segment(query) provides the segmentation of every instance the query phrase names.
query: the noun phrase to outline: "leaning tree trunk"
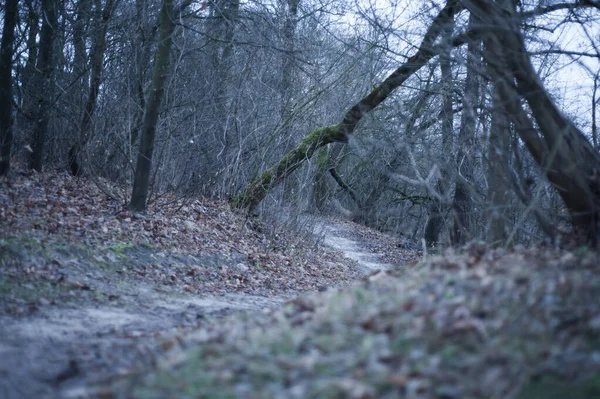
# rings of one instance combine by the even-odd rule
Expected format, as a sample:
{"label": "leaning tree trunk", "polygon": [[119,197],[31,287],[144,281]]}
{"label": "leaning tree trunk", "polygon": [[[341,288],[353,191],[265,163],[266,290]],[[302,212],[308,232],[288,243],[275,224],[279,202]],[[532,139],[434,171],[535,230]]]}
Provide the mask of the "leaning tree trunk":
{"label": "leaning tree trunk", "polygon": [[160,36],[155,59],[152,82],[149,97],[146,103],[141,137],[130,207],[134,211],[141,212],[145,211],[148,191],[157,121],[166,83],[169,67],[172,39],[175,26],[174,21],[174,0],[163,0],[160,19]]}
{"label": "leaning tree trunk", "polygon": [[[600,156],[583,134],[557,107],[543,86],[533,66],[526,50],[513,3],[505,1],[501,3],[485,0],[463,0],[466,6],[482,20],[482,26],[493,27],[482,34],[485,45],[484,57],[494,72],[494,83],[502,100],[510,111],[518,133],[535,160],[558,192],[569,212],[574,229],[586,242],[597,245],[600,238]],[[519,103],[521,98],[525,99],[537,124],[537,130]]]}
{"label": "leaning tree trunk", "polygon": [[0,176],[7,175],[10,169],[10,157],[13,138],[13,131],[12,103],[13,99],[12,90],[12,62],[14,47],[14,30],[18,16],[18,0],[7,0],[5,7],[4,23],[0,48]]}
{"label": "leaning tree trunk", "polygon": [[53,58],[53,52],[55,32],[58,23],[57,19],[56,0],[42,0],[42,26],[40,35],[39,52],[34,90],[36,94],[34,97],[38,102],[35,113],[35,121],[32,138],[30,164],[30,168],[39,172],[43,171],[42,170],[44,145],[49,123],[51,103],[53,99],[53,71],[55,67]]}
{"label": "leaning tree trunk", "polygon": [[449,0],[445,6],[435,18],[428,30],[416,54],[411,57],[365,97],[353,106],[345,115],[341,123],[325,127],[315,129],[277,163],[251,182],[239,195],[233,198],[231,202],[232,206],[252,211],[263,200],[268,192],[299,167],[307,160],[311,158],[317,149],[333,142],[348,142],[361,119],[386,99],[396,89],[430,60],[440,52],[440,47],[433,44],[446,24],[462,9],[462,5],[456,0]]}

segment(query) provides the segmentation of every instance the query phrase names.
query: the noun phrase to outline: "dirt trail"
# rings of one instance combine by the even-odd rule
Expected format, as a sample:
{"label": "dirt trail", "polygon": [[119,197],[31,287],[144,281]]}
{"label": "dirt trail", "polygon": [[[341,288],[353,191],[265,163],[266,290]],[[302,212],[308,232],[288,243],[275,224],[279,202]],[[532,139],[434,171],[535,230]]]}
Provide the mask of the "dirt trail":
{"label": "dirt trail", "polygon": [[315,233],[322,235],[324,244],[336,251],[342,252],[345,257],[355,261],[361,266],[363,273],[368,274],[380,270],[386,270],[396,267],[393,265],[382,261],[383,255],[367,248],[368,243],[363,239],[359,239],[352,231],[352,224],[328,219],[319,219],[315,225]]}
{"label": "dirt trail", "polygon": [[[264,297],[239,293],[231,293],[220,296],[174,293],[158,287],[131,281],[123,280],[113,283],[114,304],[81,304],[68,307],[43,307],[32,316],[19,317],[9,316],[0,316],[0,397],[7,399],[18,398],[32,398],[85,397],[84,386],[103,380],[107,375],[124,374],[153,365],[160,353],[161,342],[167,337],[195,328],[211,319],[242,311],[265,312],[284,303],[290,296]],[[326,219],[316,219],[314,233],[323,237],[325,245],[340,252],[360,265],[364,274],[393,266],[380,261],[380,255],[367,249],[367,244],[352,236],[352,225]]]}
{"label": "dirt trail", "polygon": [[0,318],[0,398],[34,398],[79,397],[80,387],[90,383],[100,381],[106,375],[130,372],[152,364],[159,355],[157,351],[163,338],[196,327],[210,319],[241,311],[266,311],[281,304],[286,299],[282,297],[269,298],[235,293],[219,296],[175,295],[171,293],[158,292],[152,287],[126,284],[121,286],[122,295],[117,306],[89,306],[65,308],[52,308],[31,317],[19,318],[4,316]]}

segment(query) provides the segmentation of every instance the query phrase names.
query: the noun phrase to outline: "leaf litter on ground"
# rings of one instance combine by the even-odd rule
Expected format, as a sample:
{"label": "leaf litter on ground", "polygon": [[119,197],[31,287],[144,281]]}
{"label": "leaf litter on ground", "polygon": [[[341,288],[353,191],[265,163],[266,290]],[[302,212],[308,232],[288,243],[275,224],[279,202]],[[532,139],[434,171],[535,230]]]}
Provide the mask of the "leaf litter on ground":
{"label": "leaf litter on ground", "polygon": [[7,399],[26,397],[77,397],[86,386],[118,376],[134,374],[151,367],[160,353],[185,332],[239,312],[262,313],[301,293],[350,284],[362,274],[356,263],[317,245],[317,239],[286,233],[231,211],[226,203],[220,201],[164,195],[152,201],[146,214],[135,214],[127,211],[126,192],[102,179],[90,180],[72,177],[63,172],[31,173],[15,170],[9,178],[0,178],[0,330],[2,358],[0,362],[0,396]]}
{"label": "leaf litter on ground", "polygon": [[[230,210],[226,203],[207,199],[183,199],[171,195],[150,203],[146,216],[127,211],[126,203],[118,198],[127,198],[126,193],[106,182],[100,185],[59,172],[49,172],[42,174],[17,173],[13,179],[0,181],[0,226],[2,233],[0,243],[5,265],[0,271],[0,275],[4,280],[62,283],[74,288],[88,288],[86,282],[78,280],[104,268],[113,268],[120,276],[176,288],[191,293],[245,292],[259,295],[290,294],[349,283],[360,276],[359,268],[338,255],[307,244],[292,235],[279,233],[275,236],[260,232],[255,228],[256,222]],[[7,306],[0,306],[0,313],[10,310]]]}
{"label": "leaf litter on ground", "polygon": [[[148,342],[145,347],[156,345],[152,360],[136,371],[124,369],[116,382],[83,391],[85,395],[106,397],[373,398],[600,398],[600,259],[597,253],[585,248],[569,251],[541,247],[528,249],[489,250],[475,244],[457,253],[450,251],[399,271],[378,272],[351,286],[347,285],[359,276],[352,264],[328,252],[307,247],[293,237],[275,237],[260,233],[242,216],[231,212],[225,203],[203,199],[187,200],[167,198],[168,204],[154,203],[145,217],[127,212],[118,188],[97,185],[59,173],[22,175],[0,182],[1,259],[0,276],[2,298],[0,312],[18,315],[33,313],[69,300],[96,300],[101,287],[107,290],[104,300],[119,302],[123,293],[109,291],[112,283],[130,278],[199,295],[206,292],[299,293],[321,287],[332,287],[321,293],[299,296],[271,313],[247,313],[200,324],[185,333],[161,334],[159,341],[148,341],[147,335],[128,332]],[[403,253],[393,254],[394,241],[362,227],[355,230],[375,246],[380,238],[390,259],[403,259]],[[56,284],[66,289],[55,294]]]}

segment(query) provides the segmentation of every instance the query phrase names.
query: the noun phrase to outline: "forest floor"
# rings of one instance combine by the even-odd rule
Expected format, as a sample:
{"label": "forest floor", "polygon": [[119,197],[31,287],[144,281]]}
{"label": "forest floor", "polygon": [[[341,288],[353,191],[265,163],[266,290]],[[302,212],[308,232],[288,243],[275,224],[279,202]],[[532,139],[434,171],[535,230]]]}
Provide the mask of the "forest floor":
{"label": "forest floor", "polygon": [[[376,259],[381,258],[381,268],[416,261],[416,253],[398,248],[396,239],[373,232],[368,242],[376,243],[378,252],[362,251],[351,237],[368,236],[369,230],[339,221],[306,217],[294,222],[296,233],[277,232],[230,211],[226,204],[204,200],[185,201],[168,196],[151,205],[148,215],[134,215],[124,209],[123,200],[127,194],[107,184],[96,184],[58,173],[26,175],[22,173],[0,183],[0,380],[0,398],[86,397],[88,386],[151,368],[174,337],[178,339],[203,326],[238,312],[264,313],[303,293],[347,285],[377,268]],[[355,259],[370,258],[363,264],[347,258],[339,250],[351,250]],[[329,249],[318,244],[324,237],[330,245]]]}
{"label": "forest floor", "polygon": [[147,215],[136,215],[124,210],[125,193],[107,183],[75,179],[61,173],[19,174],[0,182],[0,398],[84,398],[88,397],[221,398],[580,398],[600,397],[600,255],[585,247],[563,250],[542,247],[491,250],[474,243],[458,251],[447,250],[443,255],[423,257],[402,240],[341,220],[304,216],[295,220],[293,232],[286,232],[285,225],[267,227],[230,211],[226,204],[205,200],[186,201],[167,196],[151,204]]}

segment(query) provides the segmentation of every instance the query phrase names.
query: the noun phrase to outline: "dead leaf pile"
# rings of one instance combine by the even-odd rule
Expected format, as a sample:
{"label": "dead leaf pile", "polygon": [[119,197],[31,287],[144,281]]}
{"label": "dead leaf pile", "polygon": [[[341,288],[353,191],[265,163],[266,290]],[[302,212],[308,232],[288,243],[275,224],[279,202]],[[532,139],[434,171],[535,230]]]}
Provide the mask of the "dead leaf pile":
{"label": "dead leaf pile", "polygon": [[[166,195],[151,202],[146,215],[134,214],[127,209],[127,193],[106,181],[93,182],[72,177],[63,172],[49,172],[42,174],[15,173],[11,179],[0,179],[0,238],[1,262],[5,265],[0,272],[0,277],[19,284],[31,281],[51,284],[65,285],[64,281],[76,282],[93,290],[102,285],[98,280],[132,277],[151,283],[173,287],[187,292],[204,294],[237,291],[261,295],[301,292],[351,282],[359,276],[359,269],[339,256],[325,251],[305,248],[301,240],[288,234],[268,235],[251,228],[251,222],[242,215],[232,212],[227,203],[205,199],[184,199]],[[25,303],[36,302],[40,296],[38,286],[26,295]],[[52,299],[61,300],[65,295]]]}

